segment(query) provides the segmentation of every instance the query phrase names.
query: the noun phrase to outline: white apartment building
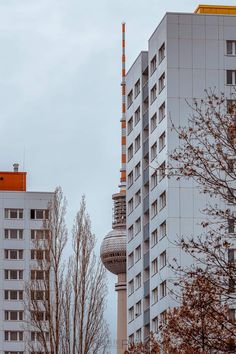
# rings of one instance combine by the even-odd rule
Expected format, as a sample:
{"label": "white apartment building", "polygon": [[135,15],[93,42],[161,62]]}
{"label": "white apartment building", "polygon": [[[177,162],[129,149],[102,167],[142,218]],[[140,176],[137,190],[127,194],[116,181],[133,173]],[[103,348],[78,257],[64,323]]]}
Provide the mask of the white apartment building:
{"label": "white apartment building", "polygon": [[43,220],[47,215],[48,204],[53,194],[45,192],[30,192],[26,191],[26,173],[18,172],[18,168],[15,164],[15,172],[0,172],[0,273],[1,278],[0,287],[0,354],[28,354],[28,343],[37,340],[37,335],[33,332],[28,331],[25,322],[25,292],[27,281],[34,276],[34,261],[33,239],[46,237],[47,230],[42,230]]}
{"label": "white apartment building", "polygon": [[155,331],[164,319],[166,309],[175,303],[170,293],[172,273],[168,266],[175,257],[181,265],[191,262],[174,244],[179,237],[197,235],[201,233],[200,224],[202,217],[201,211],[206,203],[205,197],[199,194],[199,190],[190,182],[168,179],[165,175],[165,168],[168,164],[168,155],[179,143],[177,135],[171,128],[171,120],[177,126],[186,126],[191,109],[186,102],[196,98],[205,98],[204,89],[213,88],[216,93],[224,92],[229,99],[235,91],[236,79],[236,7],[200,6],[195,13],[167,13],[162,20],[148,41],[148,51],[142,51],[126,74],[127,100],[127,111],[126,115],[127,127],[127,312],[128,336],[130,341],[145,340],[150,331]]}

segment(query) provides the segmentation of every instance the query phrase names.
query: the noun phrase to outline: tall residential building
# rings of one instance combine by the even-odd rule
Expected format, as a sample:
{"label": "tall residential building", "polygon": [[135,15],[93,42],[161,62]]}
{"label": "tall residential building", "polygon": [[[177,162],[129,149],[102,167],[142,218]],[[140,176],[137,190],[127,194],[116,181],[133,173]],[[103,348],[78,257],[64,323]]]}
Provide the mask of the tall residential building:
{"label": "tall residential building", "polygon": [[178,135],[171,129],[172,122],[177,126],[186,126],[191,109],[186,100],[190,102],[194,98],[205,98],[205,89],[212,88],[217,93],[224,92],[229,99],[235,91],[236,79],[236,6],[208,6],[200,5],[194,13],[167,13],[162,20],[148,41],[148,51],[142,51],[126,74],[127,106],[126,116],[127,128],[127,197],[127,309],[128,315],[127,324],[129,341],[140,341],[146,339],[150,331],[156,332],[161,322],[165,320],[166,309],[174,304],[174,300],[170,293],[171,281],[174,275],[168,265],[175,257],[181,265],[191,264],[192,260],[182,253],[174,244],[179,237],[197,235],[201,233],[200,223],[203,217],[201,211],[206,204],[206,197],[199,194],[199,190],[193,183],[166,177],[166,167],[169,161],[169,153],[179,145]]}
{"label": "tall residential building", "polygon": [[34,274],[34,243],[33,241],[37,238],[41,239],[46,237],[47,231],[42,229],[43,221],[47,216],[48,208],[48,204],[52,197],[53,193],[43,192],[29,192],[26,188],[26,172],[18,172],[18,164],[14,164],[14,172],[0,172],[0,260],[0,272],[1,276],[0,289],[1,298],[0,301],[0,354],[22,354],[28,353],[28,343],[37,341],[37,335],[27,329],[25,324],[26,316],[25,290],[27,282],[31,279]]}

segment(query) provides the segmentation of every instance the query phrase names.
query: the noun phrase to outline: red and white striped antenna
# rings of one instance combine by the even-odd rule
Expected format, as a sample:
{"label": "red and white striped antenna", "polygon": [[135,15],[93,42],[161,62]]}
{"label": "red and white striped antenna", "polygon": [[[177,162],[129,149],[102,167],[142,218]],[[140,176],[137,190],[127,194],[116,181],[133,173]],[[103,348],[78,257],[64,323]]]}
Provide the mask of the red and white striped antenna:
{"label": "red and white striped antenna", "polygon": [[121,172],[120,179],[120,191],[125,192],[126,190],[126,64],[125,47],[126,43],[125,42],[125,34],[126,24],[122,22],[122,80],[121,84],[122,90],[122,107],[121,128],[121,167],[120,174]]}

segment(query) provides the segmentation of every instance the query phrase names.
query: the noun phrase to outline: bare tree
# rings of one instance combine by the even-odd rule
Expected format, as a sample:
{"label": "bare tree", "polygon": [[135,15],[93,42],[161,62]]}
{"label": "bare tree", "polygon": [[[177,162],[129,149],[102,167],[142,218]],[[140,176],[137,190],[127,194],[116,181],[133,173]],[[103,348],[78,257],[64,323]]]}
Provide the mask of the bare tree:
{"label": "bare tree", "polygon": [[107,287],[104,268],[95,255],[95,237],[91,232],[90,220],[85,207],[85,198],[82,199],[80,210],[76,216],[72,238],[72,255],[66,260],[65,249],[68,236],[65,220],[66,206],[66,201],[63,196],[61,188],[57,188],[48,209],[47,218],[44,222],[43,228],[33,242],[33,248],[31,252],[31,257],[35,262],[34,267],[31,271],[31,278],[27,286],[27,305],[29,309],[27,321],[28,327],[31,332],[31,337],[29,341],[29,348],[32,354],[42,353],[49,354],[77,354],[106,353],[109,335],[104,317]]}
{"label": "bare tree", "polygon": [[104,313],[106,302],[106,294],[107,290],[105,273],[105,269],[100,260],[98,260],[95,254],[95,237],[92,233],[90,219],[86,211],[85,200],[83,196],[80,209],[76,217],[73,230],[73,253],[70,262],[70,266],[71,270],[68,276],[72,285],[71,294],[72,311],[67,311],[71,318],[66,321],[71,323],[71,354],[107,353],[108,337],[108,331],[106,323],[104,320]]}

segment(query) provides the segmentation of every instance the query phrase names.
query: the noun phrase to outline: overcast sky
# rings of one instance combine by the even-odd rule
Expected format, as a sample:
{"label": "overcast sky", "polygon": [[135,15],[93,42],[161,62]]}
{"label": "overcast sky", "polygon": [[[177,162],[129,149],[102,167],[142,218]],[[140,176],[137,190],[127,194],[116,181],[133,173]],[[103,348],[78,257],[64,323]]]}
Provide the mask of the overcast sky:
{"label": "overcast sky", "polygon": [[[111,229],[112,205],[111,195],[118,190],[120,161],[120,130],[121,104],[120,84],[121,80],[121,22],[125,21],[127,25],[127,69],[141,51],[147,49],[147,41],[166,12],[193,12],[199,2],[194,0],[55,0],[0,0],[0,133],[0,170],[11,170],[13,162],[18,162],[28,173],[28,190],[39,191],[53,191],[57,185],[61,185],[69,201],[68,220],[70,225],[79,206],[81,195],[85,193],[94,231],[99,245],[105,234]],[[107,315],[113,338],[115,335],[115,296],[114,289],[115,277],[109,275],[109,291]],[[215,1],[207,0],[208,5],[218,3],[235,5],[235,1]]]}

